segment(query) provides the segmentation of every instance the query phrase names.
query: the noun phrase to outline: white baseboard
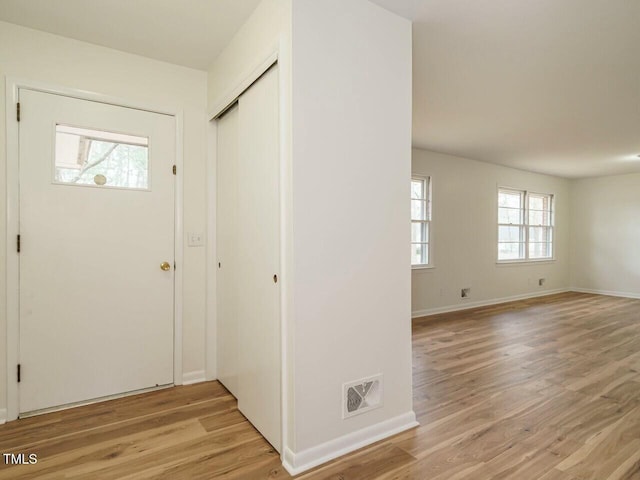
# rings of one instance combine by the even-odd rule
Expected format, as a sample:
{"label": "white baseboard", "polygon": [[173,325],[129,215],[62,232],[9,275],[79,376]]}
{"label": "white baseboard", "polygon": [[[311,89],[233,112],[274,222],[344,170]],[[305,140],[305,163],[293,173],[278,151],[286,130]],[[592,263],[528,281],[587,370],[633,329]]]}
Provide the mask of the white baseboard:
{"label": "white baseboard", "polygon": [[293,452],[285,446],[282,461],[284,467],[288,473],[294,476],[341,456],[401,432],[419,426],[414,412],[410,411],[404,414],[354,432],[297,453]]}
{"label": "white baseboard", "polygon": [[571,291],[582,293],[586,293],[593,294],[610,296],[636,299],[640,299],[640,293],[623,292],[602,290],[594,289],[586,289],[578,287],[571,287]]}
{"label": "white baseboard", "polygon": [[7,420],[7,410],[5,409],[0,409],[0,425],[5,424]]}
{"label": "white baseboard", "polygon": [[183,374],[182,385],[189,385],[198,383],[206,381],[205,370],[200,370],[198,371],[188,372]]}
{"label": "white baseboard", "polygon": [[574,289],[562,288],[563,289],[547,290],[540,292],[529,293],[505,297],[472,302],[467,302],[456,305],[452,305],[421,310],[412,312],[412,318],[417,318],[437,314],[465,310],[480,307],[495,305],[515,301],[545,296],[571,291]]}

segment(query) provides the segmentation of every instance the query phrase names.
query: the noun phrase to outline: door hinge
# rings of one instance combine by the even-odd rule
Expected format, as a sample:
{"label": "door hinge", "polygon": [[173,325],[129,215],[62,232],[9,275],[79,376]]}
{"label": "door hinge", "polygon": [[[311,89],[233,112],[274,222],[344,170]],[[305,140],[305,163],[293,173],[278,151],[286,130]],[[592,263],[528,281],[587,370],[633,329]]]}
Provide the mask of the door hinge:
{"label": "door hinge", "polygon": [[177,169],[176,165],[173,165],[172,170],[173,174],[176,175],[177,173]]}
{"label": "door hinge", "polygon": [[21,107],[20,102],[17,102],[16,107],[16,114],[17,122],[20,122],[21,118]]}
{"label": "door hinge", "polygon": [[21,381],[21,366],[19,363],[17,366],[17,382],[20,383]]}
{"label": "door hinge", "polygon": [[17,252],[20,253],[21,251],[21,236],[19,233],[17,236]]}
{"label": "door hinge", "polygon": [[174,271],[177,269],[176,262],[174,261],[173,267]]}

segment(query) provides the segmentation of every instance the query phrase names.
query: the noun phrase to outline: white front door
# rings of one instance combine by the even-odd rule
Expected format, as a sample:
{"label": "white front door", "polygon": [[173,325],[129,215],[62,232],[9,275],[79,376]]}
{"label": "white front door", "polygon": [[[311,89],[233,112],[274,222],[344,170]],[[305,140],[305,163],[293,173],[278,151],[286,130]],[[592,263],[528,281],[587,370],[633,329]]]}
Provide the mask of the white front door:
{"label": "white front door", "polygon": [[25,413],[173,383],[174,307],[174,201],[175,119],[171,116],[24,89],[19,91],[22,117],[19,124],[20,170],[20,362],[19,411]]}

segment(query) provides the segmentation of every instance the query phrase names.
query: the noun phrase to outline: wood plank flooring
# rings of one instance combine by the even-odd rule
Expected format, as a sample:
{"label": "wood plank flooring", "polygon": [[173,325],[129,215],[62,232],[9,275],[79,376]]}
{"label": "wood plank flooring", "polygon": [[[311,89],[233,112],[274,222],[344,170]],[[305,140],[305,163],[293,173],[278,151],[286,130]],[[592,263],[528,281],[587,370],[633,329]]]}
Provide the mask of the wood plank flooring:
{"label": "wood plank flooring", "polygon": [[[493,479],[542,480],[640,480],[640,300],[570,293],[418,319],[414,321],[413,338],[414,378],[414,407],[421,426],[351,454],[305,474],[299,479],[380,480],[418,479],[430,480]],[[0,426],[0,453],[37,453],[38,464],[4,466],[0,457],[0,479],[243,479],[290,478],[280,464],[279,456],[236,409],[236,402],[218,382],[195,384],[30,418]]]}

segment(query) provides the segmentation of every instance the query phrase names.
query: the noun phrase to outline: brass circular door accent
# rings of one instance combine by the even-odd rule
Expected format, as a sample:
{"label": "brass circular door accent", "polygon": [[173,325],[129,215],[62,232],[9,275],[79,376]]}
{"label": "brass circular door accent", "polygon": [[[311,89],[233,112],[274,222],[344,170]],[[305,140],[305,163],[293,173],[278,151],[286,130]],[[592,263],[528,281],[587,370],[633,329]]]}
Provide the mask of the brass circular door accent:
{"label": "brass circular door accent", "polygon": [[169,263],[167,262],[163,262],[162,264],[161,262],[160,268],[164,271],[169,271],[171,267]]}
{"label": "brass circular door accent", "polygon": [[100,174],[98,174],[94,176],[94,183],[97,185],[101,186],[106,184],[107,183],[107,179],[104,175]]}

